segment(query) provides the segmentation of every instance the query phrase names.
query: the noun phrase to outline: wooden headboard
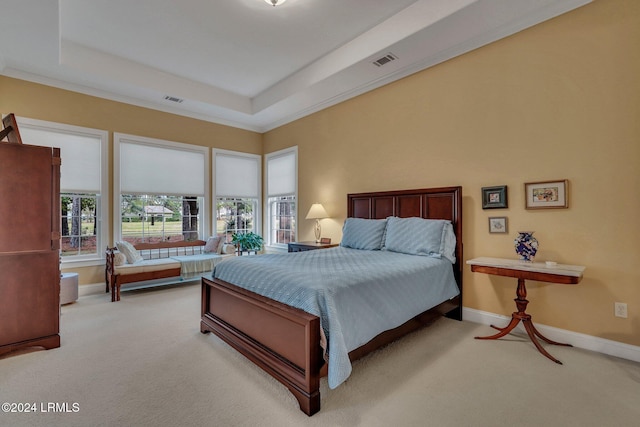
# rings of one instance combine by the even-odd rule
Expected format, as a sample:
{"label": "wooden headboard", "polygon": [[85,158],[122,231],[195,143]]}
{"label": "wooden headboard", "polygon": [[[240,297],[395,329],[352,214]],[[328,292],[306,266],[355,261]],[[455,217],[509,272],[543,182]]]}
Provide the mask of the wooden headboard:
{"label": "wooden headboard", "polygon": [[372,219],[382,219],[390,216],[405,217],[419,217],[427,219],[443,219],[451,221],[456,235],[456,263],[454,267],[454,274],[462,297],[462,277],[463,255],[462,230],[462,187],[450,187],[394,191],[348,194],[348,217]]}

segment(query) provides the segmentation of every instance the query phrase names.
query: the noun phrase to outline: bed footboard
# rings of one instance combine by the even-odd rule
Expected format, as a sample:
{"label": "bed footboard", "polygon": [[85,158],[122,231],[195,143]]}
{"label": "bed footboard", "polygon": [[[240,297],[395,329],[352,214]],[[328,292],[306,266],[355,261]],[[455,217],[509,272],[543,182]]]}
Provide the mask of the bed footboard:
{"label": "bed footboard", "polygon": [[318,317],[264,297],[217,279],[202,278],[201,333],[212,332],[288,388],[298,401],[301,410],[310,416],[320,410],[320,369],[323,363],[320,341],[320,322]]}

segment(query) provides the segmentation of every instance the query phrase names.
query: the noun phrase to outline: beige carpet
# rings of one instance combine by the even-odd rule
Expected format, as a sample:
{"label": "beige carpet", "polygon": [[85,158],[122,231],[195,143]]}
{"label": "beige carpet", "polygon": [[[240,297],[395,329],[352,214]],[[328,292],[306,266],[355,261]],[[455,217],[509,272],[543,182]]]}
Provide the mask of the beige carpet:
{"label": "beige carpet", "polygon": [[[310,418],[299,411],[296,400],[283,387],[214,336],[199,333],[200,287],[196,284],[123,293],[121,302],[111,303],[107,294],[82,297],[77,303],[62,307],[61,327],[62,347],[54,350],[23,351],[0,357],[0,402],[36,404],[38,413],[0,413],[0,426],[440,426],[640,426],[640,364],[574,348],[548,347],[551,353],[565,363],[559,366],[539,354],[530,342],[520,336],[494,341],[474,341],[473,336],[492,332],[487,326],[443,319],[355,363],[351,379],[333,391],[322,380],[322,411]],[[72,412],[40,411],[51,403]]]}

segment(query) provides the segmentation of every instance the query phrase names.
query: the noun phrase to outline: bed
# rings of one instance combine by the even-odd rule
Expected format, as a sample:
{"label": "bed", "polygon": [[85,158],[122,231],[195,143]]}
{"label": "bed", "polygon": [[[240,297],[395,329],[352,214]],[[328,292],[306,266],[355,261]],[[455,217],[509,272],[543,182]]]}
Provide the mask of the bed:
{"label": "bed", "polygon": [[[388,324],[377,332],[367,331],[363,333],[361,326],[349,330],[348,326],[356,323],[357,316],[345,321],[344,330],[328,328],[329,321],[322,311],[314,314],[316,308],[303,304],[305,311],[280,301],[290,301],[288,295],[281,299],[277,294],[281,283],[274,283],[265,291],[259,288],[275,273],[269,271],[272,263],[298,260],[309,267],[308,274],[299,267],[291,267],[295,278],[305,284],[292,292],[296,295],[315,285],[308,281],[326,266],[335,263],[337,259],[350,257],[348,264],[360,264],[359,252],[377,252],[376,256],[385,256],[383,251],[365,251],[344,247],[307,252],[276,255],[273,261],[266,255],[222,262],[217,267],[213,276],[202,280],[201,333],[212,332],[218,336],[287,387],[298,401],[301,410],[310,416],[320,410],[319,378],[326,375],[331,389],[343,382],[350,371],[350,362],[422,326],[443,315],[460,320],[462,316],[462,209],[461,187],[348,194],[348,218],[345,225],[365,223],[367,227],[376,222],[359,220],[383,220],[390,217],[411,219],[419,218],[441,220],[428,223],[450,222],[453,238],[451,250],[452,260],[444,260],[436,255],[430,257],[403,255],[404,258],[416,258],[420,264],[446,265],[445,272],[457,287],[455,294],[449,290],[436,293],[436,301],[429,303],[428,308],[389,328]],[[409,282],[406,275],[399,270],[395,276],[381,278],[375,286],[383,287],[385,283],[394,288]],[[240,262],[249,275],[224,275],[225,270]],[[332,273],[324,274],[341,287],[351,279]],[[379,308],[379,317],[386,320],[391,312]],[[347,232],[345,228],[342,245],[347,244]],[[398,264],[400,257],[395,257],[389,265]],[[348,361],[336,351],[346,351]],[[261,279],[252,284],[251,274]],[[354,308],[354,313],[367,313],[365,307],[360,311]],[[371,307],[383,307],[379,302],[373,302]],[[332,306],[334,302],[328,304],[323,301],[318,305]],[[307,302],[313,298],[295,297]],[[329,363],[324,362],[328,354]]]}

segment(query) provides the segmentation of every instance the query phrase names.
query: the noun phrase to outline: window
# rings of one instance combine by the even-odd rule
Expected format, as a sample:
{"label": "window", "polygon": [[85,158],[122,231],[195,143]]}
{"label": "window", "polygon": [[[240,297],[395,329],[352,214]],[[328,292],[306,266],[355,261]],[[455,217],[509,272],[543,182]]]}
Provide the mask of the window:
{"label": "window", "polygon": [[98,245],[97,238],[98,218],[97,214],[98,198],[97,194],[79,193],[61,193],[61,257],[67,257],[87,255],[97,255],[97,249],[102,245]]}
{"label": "window", "polygon": [[107,150],[108,132],[99,130],[31,119],[17,118],[23,143],[28,144],[61,148],[61,178],[60,182],[61,192],[61,257],[64,264],[75,262],[74,266],[94,265],[103,258],[103,250],[108,239],[106,235],[107,227],[103,226],[103,219],[107,217],[107,204],[103,203],[104,195],[108,194],[108,182],[106,178],[107,164]]}
{"label": "window", "polygon": [[121,233],[122,239],[133,244],[140,243],[153,243],[164,241],[195,240],[200,238],[200,222],[198,213],[202,204],[202,197],[189,197],[146,194],[142,195],[121,194]]}
{"label": "window", "polygon": [[285,245],[290,242],[295,242],[296,224],[296,200],[295,196],[277,196],[268,198],[270,217],[270,241],[273,246]]}
{"label": "window", "polygon": [[233,234],[238,233],[256,232],[256,226],[255,215],[257,212],[257,199],[227,198],[216,198],[216,235],[221,236],[225,236],[225,241],[230,242]]}
{"label": "window", "polygon": [[266,240],[268,246],[285,248],[287,243],[296,241],[297,195],[297,146],[266,155],[266,174],[268,225],[269,232]]}
{"label": "window", "polygon": [[131,243],[189,240],[202,239],[207,233],[205,216],[206,212],[208,185],[208,149],[203,147],[122,134],[114,134],[114,185],[115,208],[114,215],[120,221],[116,221],[115,240],[125,240]]}
{"label": "window", "polygon": [[259,234],[261,218],[260,213],[260,185],[261,156],[224,150],[214,149],[213,153],[215,173],[214,178],[216,222],[213,229],[216,234],[225,236],[227,241],[231,241],[232,234],[237,233],[255,232]]}

